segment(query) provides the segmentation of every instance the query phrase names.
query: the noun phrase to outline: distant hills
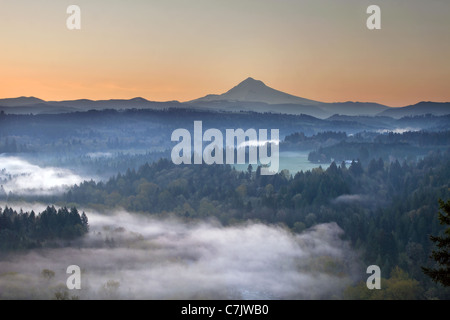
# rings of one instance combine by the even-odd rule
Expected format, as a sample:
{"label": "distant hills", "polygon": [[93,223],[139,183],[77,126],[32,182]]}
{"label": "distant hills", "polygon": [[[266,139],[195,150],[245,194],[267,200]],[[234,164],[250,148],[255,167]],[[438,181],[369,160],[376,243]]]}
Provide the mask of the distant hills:
{"label": "distant hills", "polygon": [[179,101],[160,102],[150,101],[139,97],[131,99],[92,100],[86,99],[59,101],[46,101],[32,97],[25,98],[21,97],[22,98],[0,99],[0,111],[3,111],[8,114],[55,114],[81,111],[112,109],[118,110],[123,109],[146,109],[161,110],[171,108],[179,108],[183,106]]}
{"label": "distant hills", "polygon": [[264,113],[273,113],[298,115],[303,114],[323,119],[336,115],[347,116],[376,116],[389,117],[398,119],[403,117],[430,114],[438,116],[450,114],[450,102],[421,102],[417,104],[398,108],[394,108],[371,102],[344,102],[328,103],[307,99],[289,94],[272,88],[260,81],[249,77],[223,94],[212,94],[193,100],[185,102],[172,101],[162,102],[150,101],[140,97],[129,99],[95,100],[82,99],[78,100],[56,101],[46,101],[33,97],[25,97],[0,99],[0,110],[8,114],[53,114],[80,111],[110,109],[147,109],[160,110],[172,108],[182,108],[234,112],[248,111]]}
{"label": "distant hills", "polygon": [[444,103],[436,102],[421,102],[414,105],[407,106],[398,108],[390,108],[379,114],[382,116],[386,116],[394,118],[400,118],[406,116],[413,116],[427,114],[431,114],[439,116],[444,115],[450,114],[450,102],[442,102]]}
{"label": "distant hills", "polygon": [[12,98],[0,99],[0,106],[3,107],[8,107],[25,106],[34,105],[42,103],[46,102],[45,101],[34,97],[20,97],[16,98]]}

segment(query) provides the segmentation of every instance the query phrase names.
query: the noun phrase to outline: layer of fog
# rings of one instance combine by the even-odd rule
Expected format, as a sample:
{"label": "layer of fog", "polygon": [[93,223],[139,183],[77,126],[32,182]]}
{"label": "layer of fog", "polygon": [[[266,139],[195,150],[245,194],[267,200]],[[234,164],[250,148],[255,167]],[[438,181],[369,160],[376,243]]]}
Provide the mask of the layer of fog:
{"label": "layer of fog", "polygon": [[[341,240],[343,231],[334,223],[318,225],[299,234],[295,234],[283,227],[258,223],[248,223],[244,225],[225,227],[214,221],[193,223],[170,218],[155,218],[121,212],[110,215],[97,214],[87,211],[91,232],[80,240],[72,241],[70,247],[48,248],[4,256],[0,259],[0,298],[53,299],[56,292],[67,292],[69,296],[76,296],[82,299],[300,299],[330,299],[339,297],[340,293],[359,276],[357,258],[346,241]],[[66,270],[69,265],[78,265],[82,270],[82,290],[68,290],[65,285],[68,277]],[[41,272],[46,269],[55,273],[53,278]]]}
{"label": "layer of fog", "polygon": [[250,147],[256,147],[258,148],[263,146],[267,144],[272,145],[279,145],[281,141],[277,140],[246,140],[238,145],[237,148],[238,149]]}
{"label": "layer of fog", "polygon": [[111,158],[113,157],[113,153],[109,152],[90,152],[92,153],[88,153],[85,155],[93,159],[107,158]]}
{"label": "layer of fog", "polygon": [[22,211],[25,212],[29,212],[34,211],[36,214],[41,212],[45,210],[48,206],[52,206],[52,204],[51,203],[45,204],[41,202],[35,202],[13,201],[0,201],[0,208],[3,209],[6,207],[12,208],[16,211],[18,212]]}
{"label": "layer of fog", "polygon": [[369,197],[369,196],[361,194],[345,194],[337,197],[330,202],[333,204],[341,204],[360,203],[366,203],[374,200]]}
{"label": "layer of fog", "polygon": [[31,163],[18,157],[0,155],[0,185],[2,185],[0,192],[4,192],[7,194],[11,192],[18,195],[32,196],[37,195],[52,195],[64,192],[71,186],[79,183],[85,180],[90,180],[89,178],[78,175],[67,169],[52,167],[42,167]]}
{"label": "layer of fog", "polygon": [[404,128],[386,129],[380,129],[375,131],[378,133],[393,133],[402,134],[406,132],[411,132],[418,131],[422,130],[420,128],[406,127]]}

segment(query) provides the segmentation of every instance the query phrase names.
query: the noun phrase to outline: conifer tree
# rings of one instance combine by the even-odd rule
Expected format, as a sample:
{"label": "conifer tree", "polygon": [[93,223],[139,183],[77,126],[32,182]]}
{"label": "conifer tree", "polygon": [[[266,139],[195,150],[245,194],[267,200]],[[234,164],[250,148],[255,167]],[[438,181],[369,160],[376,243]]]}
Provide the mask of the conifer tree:
{"label": "conifer tree", "polygon": [[434,281],[443,285],[447,287],[450,286],[450,200],[445,203],[445,202],[439,199],[440,208],[443,212],[438,211],[438,217],[441,225],[447,225],[446,229],[443,236],[435,236],[431,235],[430,238],[437,246],[438,250],[433,250],[430,257],[434,259],[439,266],[436,268],[428,268],[422,267],[423,272],[427,275]]}

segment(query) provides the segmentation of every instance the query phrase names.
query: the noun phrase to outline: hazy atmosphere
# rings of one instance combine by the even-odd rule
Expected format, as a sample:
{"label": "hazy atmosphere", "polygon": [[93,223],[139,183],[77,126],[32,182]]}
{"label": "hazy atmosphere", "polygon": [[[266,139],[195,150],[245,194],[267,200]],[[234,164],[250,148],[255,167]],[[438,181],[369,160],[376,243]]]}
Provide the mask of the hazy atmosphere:
{"label": "hazy atmosphere", "polygon": [[[217,222],[188,223],[172,219],[156,219],[133,215],[123,211],[107,216],[89,213],[91,225],[90,235],[69,248],[45,249],[25,254],[9,255],[7,261],[0,262],[0,297],[4,299],[15,294],[27,299],[52,299],[54,292],[64,288],[67,277],[66,268],[74,263],[83,267],[82,290],[76,293],[80,298],[100,299],[107,298],[138,299],[281,299],[291,298],[307,299],[330,298],[339,293],[351,282],[352,270],[357,270],[357,257],[346,242],[339,239],[343,231],[335,224],[321,224],[296,236],[285,228],[250,222],[242,226],[223,227]],[[47,269],[55,272],[55,277],[47,280],[41,272]],[[108,281],[116,281],[117,287],[107,287]]]}
{"label": "hazy atmosphere", "polygon": [[33,96],[46,100],[97,99],[126,99],[141,97],[155,101],[187,101],[212,93],[222,93],[237,82],[249,76],[268,81],[268,85],[301,97],[326,102],[367,101],[397,107],[424,101],[449,101],[450,66],[447,61],[450,54],[449,18],[450,4],[447,0],[424,0],[376,1],[382,11],[382,29],[374,32],[366,28],[367,8],[373,1],[347,0],[343,1],[325,0],[280,1],[268,0],[209,0],[131,1],[80,0],[75,3],[81,8],[81,29],[74,32],[66,29],[66,8],[73,3],[69,1],[29,0],[1,0],[0,5],[0,35],[2,39],[0,97]]}
{"label": "hazy atmosphere", "polygon": [[[283,299],[283,311],[290,300],[449,300],[450,170],[450,2],[446,0],[371,0],[164,0],[80,0],[75,2],[40,0],[0,0],[0,300],[181,300],[177,307],[164,309],[170,319],[184,314],[199,315],[194,307],[212,299],[211,306],[228,310],[217,301],[254,308],[256,301],[263,300],[271,318],[283,318],[270,302]],[[155,310],[164,306],[155,302]]]}

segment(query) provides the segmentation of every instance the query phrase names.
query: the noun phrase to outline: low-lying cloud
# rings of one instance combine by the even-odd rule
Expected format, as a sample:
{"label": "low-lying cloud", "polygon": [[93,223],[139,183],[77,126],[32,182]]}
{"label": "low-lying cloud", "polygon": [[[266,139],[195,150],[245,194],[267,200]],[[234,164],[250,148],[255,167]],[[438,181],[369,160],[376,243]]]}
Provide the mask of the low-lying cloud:
{"label": "low-lying cloud", "polygon": [[[76,296],[82,299],[305,299],[329,299],[338,297],[342,290],[354,281],[353,276],[358,264],[357,259],[346,241],[341,240],[342,231],[335,222],[318,225],[300,234],[294,234],[283,227],[258,223],[248,223],[244,225],[224,227],[216,222],[188,222],[170,218],[164,219],[120,212],[113,215],[101,215],[87,212],[91,229],[88,235],[66,247],[35,250],[25,253],[9,255],[0,259],[0,298],[52,299],[58,291],[68,291],[69,296]],[[82,290],[69,290],[64,286],[67,279],[66,268],[70,265],[78,265],[82,270]],[[53,270],[55,276],[50,279],[43,277],[43,269]]]}
{"label": "low-lying cloud", "polygon": [[18,157],[13,157],[0,155],[0,183],[3,187],[4,192],[8,193],[11,192],[18,195],[51,195],[61,193],[65,191],[73,185],[89,179],[80,176],[67,169],[52,167],[40,167]]}
{"label": "low-lying cloud", "polygon": [[402,134],[406,132],[410,132],[419,131],[421,130],[418,128],[409,127],[405,127],[405,128],[385,129],[376,130],[376,132],[381,133],[391,133],[389,132],[395,133]]}
{"label": "low-lying cloud", "polygon": [[359,194],[346,194],[339,196],[332,200],[332,203],[335,204],[342,204],[357,203],[361,203],[368,202],[371,200],[368,196]]}

